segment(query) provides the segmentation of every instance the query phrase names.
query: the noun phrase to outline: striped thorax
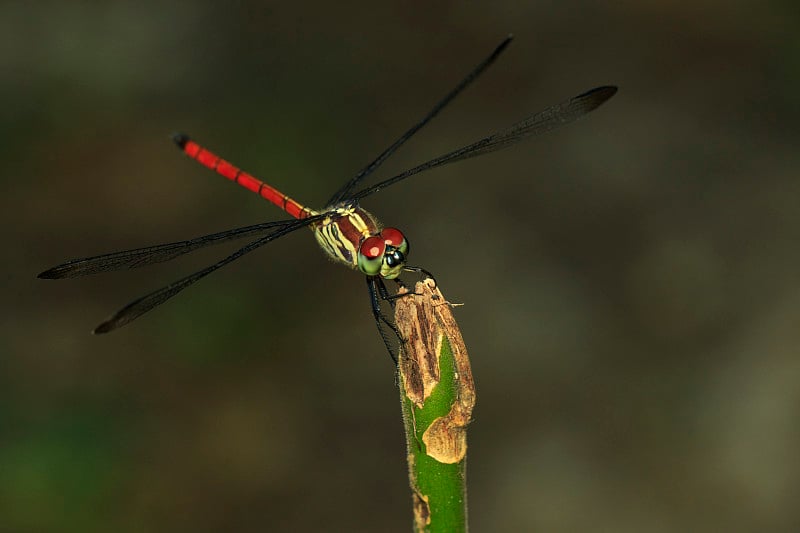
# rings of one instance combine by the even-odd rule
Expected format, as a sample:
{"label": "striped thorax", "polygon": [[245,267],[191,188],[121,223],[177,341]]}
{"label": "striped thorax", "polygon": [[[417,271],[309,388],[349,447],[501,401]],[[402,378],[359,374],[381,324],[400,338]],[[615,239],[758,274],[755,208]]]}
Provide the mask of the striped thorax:
{"label": "striped thorax", "polygon": [[325,218],[310,226],[317,241],[326,254],[335,261],[359,270],[369,276],[378,276],[388,279],[394,279],[399,275],[405,265],[409,247],[407,241],[401,232],[394,228],[383,228],[374,216],[354,203],[346,203],[330,209]]}

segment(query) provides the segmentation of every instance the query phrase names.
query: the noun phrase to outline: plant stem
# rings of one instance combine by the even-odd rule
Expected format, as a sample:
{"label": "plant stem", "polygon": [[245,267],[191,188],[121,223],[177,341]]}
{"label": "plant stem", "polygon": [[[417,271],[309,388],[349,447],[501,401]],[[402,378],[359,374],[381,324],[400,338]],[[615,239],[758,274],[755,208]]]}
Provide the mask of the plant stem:
{"label": "plant stem", "polygon": [[395,310],[396,324],[405,340],[399,356],[399,377],[403,415],[406,432],[410,486],[412,490],[415,532],[465,532],[467,528],[466,468],[466,428],[470,420],[475,401],[475,390],[467,352],[460,332],[451,311],[451,307],[431,279],[426,279],[416,284],[415,294],[398,298]]}

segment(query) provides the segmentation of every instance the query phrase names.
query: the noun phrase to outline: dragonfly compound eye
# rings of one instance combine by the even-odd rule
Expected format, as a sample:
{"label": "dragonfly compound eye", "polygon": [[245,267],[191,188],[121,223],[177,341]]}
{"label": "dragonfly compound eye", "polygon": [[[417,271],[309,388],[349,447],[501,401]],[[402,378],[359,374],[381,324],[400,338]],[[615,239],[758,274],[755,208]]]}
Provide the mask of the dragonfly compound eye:
{"label": "dragonfly compound eye", "polygon": [[364,239],[359,248],[357,261],[359,270],[369,276],[375,276],[379,274],[383,263],[384,255],[387,246],[385,240],[382,236],[374,236]]}
{"label": "dragonfly compound eye", "polygon": [[395,228],[389,227],[384,229],[380,232],[380,236],[384,239],[386,244],[398,249],[404,256],[408,254],[409,246],[408,242],[402,232]]}

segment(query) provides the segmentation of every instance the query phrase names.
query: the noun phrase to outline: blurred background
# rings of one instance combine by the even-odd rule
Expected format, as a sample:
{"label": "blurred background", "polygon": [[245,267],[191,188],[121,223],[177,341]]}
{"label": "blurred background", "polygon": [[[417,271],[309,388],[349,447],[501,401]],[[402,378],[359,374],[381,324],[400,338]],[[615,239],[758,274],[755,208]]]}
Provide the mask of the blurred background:
{"label": "blurred background", "polygon": [[798,531],[800,488],[800,150],[800,14],[794,2],[510,2],[411,5],[407,2],[313,3],[229,2],[3,2],[0,6],[0,139],[4,256],[0,331],[0,531],[410,531],[411,514],[400,409],[392,365],[374,328],[363,278],[326,260],[305,230],[281,239],[212,275],[138,321],[105,337],[88,334],[97,323],[127,302],[219,259],[235,248],[222,246],[144,269],[64,281],[37,281],[35,274],[66,259],[178,240],[283,217],[279,210],[181,156],[169,140],[170,131],[185,131],[231,161],[315,208],[426,111],[511,31],[517,38],[496,65],[384,166],[375,178],[386,177],[599,84],[618,84],[620,93],[588,118],[515,149],[455,164],[410,179],[362,202],[386,223],[403,228],[412,243],[411,263],[434,271],[460,322],[473,364],[479,396],[469,436],[469,498],[473,531]]}

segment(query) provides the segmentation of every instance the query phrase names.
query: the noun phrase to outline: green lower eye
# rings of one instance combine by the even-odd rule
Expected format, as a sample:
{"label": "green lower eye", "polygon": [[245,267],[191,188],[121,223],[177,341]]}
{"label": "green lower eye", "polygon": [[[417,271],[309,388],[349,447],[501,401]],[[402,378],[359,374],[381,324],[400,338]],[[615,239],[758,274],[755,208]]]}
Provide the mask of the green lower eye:
{"label": "green lower eye", "polygon": [[366,239],[361,243],[357,256],[358,267],[360,271],[369,276],[374,276],[379,273],[383,262],[383,258],[386,248],[386,244],[383,238],[377,236],[373,236]]}
{"label": "green lower eye", "polygon": [[363,254],[358,254],[358,266],[359,270],[365,274],[370,276],[374,276],[378,274],[381,268],[382,262],[382,258],[369,259],[362,255]]}

